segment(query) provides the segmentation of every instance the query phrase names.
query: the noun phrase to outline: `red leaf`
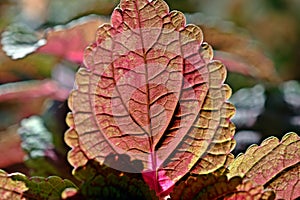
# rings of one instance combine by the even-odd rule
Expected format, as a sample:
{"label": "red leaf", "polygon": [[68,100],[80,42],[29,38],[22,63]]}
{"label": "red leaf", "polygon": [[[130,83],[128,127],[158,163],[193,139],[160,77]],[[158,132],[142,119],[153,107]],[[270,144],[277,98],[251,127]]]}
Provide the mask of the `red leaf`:
{"label": "red leaf", "polygon": [[[145,167],[143,173],[146,182],[156,191],[158,196],[165,196],[178,180],[191,171],[195,173],[205,173],[213,171],[227,164],[231,159],[230,152],[234,145],[233,139],[234,127],[229,119],[233,115],[234,109],[232,105],[225,102],[230,96],[230,88],[223,84],[226,74],[226,69],[220,62],[212,60],[213,54],[212,49],[208,44],[203,42],[203,37],[201,29],[194,25],[186,25],[184,15],[176,11],[170,12],[165,2],[161,0],[150,1],[146,0],[133,1],[123,0],[113,13],[111,21],[113,25],[105,24],[98,29],[96,41],[87,48],[84,61],[85,68],[81,68],[77,74],[76,81],[77,86],[69,98],[69,105],[72,111],[67,120],[70,128],[65,137],[67,144],[73,148],[69,153],[69,161],[75,168],[85,165],[89,159],[94,159],[102,164],[110,153],[129,155],[131,159],[141,161]],[[130,172],[140,172],[132,168]]]}
{"label": "red leaf", "polygon": [[46,40],[46,44],[38,49],[37,52],[45,53],[55,55],[71,61],[81,63],[83,59],[83,53],[86,46],[93,41],[94,33],[100,25],[101,25],[108,20],[104,17],[94,16],[88,16],[75,20],[64,26],[56,26],[52,28],[47,29],[45,38]]}

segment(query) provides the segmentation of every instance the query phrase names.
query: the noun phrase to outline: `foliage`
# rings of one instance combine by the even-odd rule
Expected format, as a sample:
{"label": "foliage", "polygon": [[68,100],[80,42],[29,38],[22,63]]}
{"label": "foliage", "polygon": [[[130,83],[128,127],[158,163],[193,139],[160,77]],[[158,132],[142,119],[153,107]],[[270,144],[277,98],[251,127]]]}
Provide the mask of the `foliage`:
{"label": "foliage", "polygon": [[3,171],[0,171],[0,182],[1,184],[0,189],[1,199],[37,199],[35,200],[42,199],[60,199],[61,195],[65,188],[76,188],[76,186],[71,182],[67,180],[64,180],[59,177],[54,176],[46,178],[38,177],[33,177],[28,179],[25,175],[19,173],[9,174]]}
{"label": "foliage", "polygon": [[[225,82],[227,71],[223,63],[230,66],[231,71],[271,81],[278,81],[272,61],[264,55],[261,49],[250,45],[252,40],[239,34],[227,33],[199,22],[191,15],[187,20],[195,24],[187,24],[184,14],[178,11],[169,11],[168,5],[162,0],[122,0],[111,16],[110,25],[107,18],[94,15],[78,19],[64,26],[37,29],[21,25],[12,25],[3,34],[2,43],[4,51],[13,58],[22,58],[34,52],[50,54],[55,57],[51,64],[65,60],[82,64],[76,73],[75,86],[68,98],[68,104],[71,111],[65,119],[69,128],[64,135],[64,141],[71,149],[68,153],[68,161],[73,168],[72,176],[66,175],[64,170],[69,169],[62,159],[54,143],[55,136],[47,127],[47,116],[24,119],[18,129],[22,140],[21,144],[27,155],[26,165],[37,172],[27,173],[48,176],[49,173],[59,175],[46,178],[34,176],[30,178],[23,174],[0,171],[0,194],[2,199],[227,199],[296,199],[300,197],[299,172],[300,153],[299,148],[300,137],[295,133],[287,133],[280,142],[276,137],[271,137],[263,141],[260,146],[251,145],[246,152],[236,157],[231,153],[236,144],[234,139],[235,127],[231,120],[236,108],[228,100],[231,95],[231,89]],[[23,97],[28,96],[33,99],[41,99],[41,105],[48,99],[63,101],[67,99],[68,87],[73,80],[52,79],[48,77],[42,80],[7,83],[0,86],[0,102],[14,100],[23,103]],[[214,51],[206,41],[217,46],[218,51]],[[263,106],[259,106],[259,112],[263,111]],[[70,180],[61,178],[67,176]]]}

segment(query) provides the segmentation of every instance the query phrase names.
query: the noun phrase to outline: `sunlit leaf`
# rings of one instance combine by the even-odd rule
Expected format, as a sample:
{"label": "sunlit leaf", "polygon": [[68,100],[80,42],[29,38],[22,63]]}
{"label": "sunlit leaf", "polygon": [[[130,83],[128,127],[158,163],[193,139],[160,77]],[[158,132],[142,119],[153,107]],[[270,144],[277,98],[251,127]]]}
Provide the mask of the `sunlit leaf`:
{"label": "sunlit leaf", "polygon": [[[223,84],[226,76],[226,70],[221,62],[212,60],[213,56],[212,48],[204,42],[201,29],[193,24],[186,25],[184,15],[177,11],[170,12],[165,2],[161,0],[151,1],[146,0],[138,1],[123,0],[113,13],[111,21],[112,25],[104,24],[97,31],[96,41],[88,47],[85,53],[84,66],[78,72],[76,78],[76,87],[69,99],[69,105],[72,111],[66,120],[70,128],[65,137],[66,143],[72,148],[68,157],[70,163],[76,168],[83,166],[90,160],[94,159],[101,164],[105,163],[106,157],[110,154],[126,154],[133,160],[141,161],[143,165],[143,176],[149,187],[155,190],[158,196],[164,196],[168,194],[176,182],[189,172],[200,174],[211,172],[229,163],[232,159],[230,152],[234,146],[233,135],[235,127],[229,120],[234,112],[234,107],[226,101],[231,94],[230,88]],[[121,168],[132,172],[141,173],[134,168]]]}
{"label": "sunlit leaf", "polygon": [[294,133],[287,133],[280,142],[276,137],[271,137],[263,141],[260,146],[254,145],[248,148],[245,154],[239,155],[229,167],[230,172],[229,177],[238,175],[245,179],[249,179],[258,185],[262,185],[266,188],[274,190],[277,194],[276,199],[295,199],[300,197],[300,186],[299,182],[300,176],[299,170],[300,152],[299,147],[300,143],[300,139],[298,135]]}
{"label": "sunlit leaf", "polygon": [[172,200],[206,200],[221,200],[219,199],[230,200],[250,199],[257,200],[264,199],[273,200],[275,197],[274,192],[268,190],[264,190],[263,186],[257,185],[248,180],[243,183],[241,177],[233,177],[229,180],[225,174],[212,173],[214,174],[199,175],[197,176],[190,176],[186,181],[182,182],[177,186],[175,186],[174,191],[170,195]]}
{"label": "sunlit leaf", "polygon": [[266,185],[266,188],[272,189],[272,190],[276,191],[276,199],[299,199],[300,195],[300,185],[299,181],[300,177],[300,165],[298,161],[298,164],[292,167],[287,170],[282,172],[278,175]]}
{"label": "sunlit leaf", "polygon": [[[18,200],[22,200],[26,199],[22,197],[22,195],[26,190],[27,192],[28,188],[25,183],[21,181],[17,181],[12,179],[13,174],[8,174],[2,170],[0,170],[0,191],[1,199],[6,200],[14,199]],[[20,174],[19,176],[24,176]]]}

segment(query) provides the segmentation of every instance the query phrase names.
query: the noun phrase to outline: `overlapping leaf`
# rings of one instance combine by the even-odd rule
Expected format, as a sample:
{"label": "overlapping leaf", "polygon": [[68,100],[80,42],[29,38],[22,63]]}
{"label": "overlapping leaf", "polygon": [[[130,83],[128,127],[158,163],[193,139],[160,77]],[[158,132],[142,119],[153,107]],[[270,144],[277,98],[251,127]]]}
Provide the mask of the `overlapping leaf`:
{"label": "overlapping leaf", "polygon": [[42,53],[44,53],[53,55],[76,62],[82,62],[83,54],[86,45],[92,42],[97,27],[107,21],[106,17],[100,16],[90,15],[92,16],[86,16],[76,20],[74,20],[67,24],[63,26],[56,26],[47,28],[47,29],[35,31],[25,25],[21,24],[13,24],[10,26],[3,32],[1,41],[3,48],[7,55],[12,57],[13,59],[17,59],[22,58],[27,55],[36,51]]}
{"label": "overlapping leaf", "polygon": [[5,200],[16,199],[24,200],[27,199],[35,200],[46,199],[61,199],[61,193],[67,188],[77,188],[74,184],[68,180],[64,180],[58,177],[54,176],[47,178],[36,177],[28,178],[24,175],[19,173],[8,174],[1,170],[0,173],[0,191],[1,199]]}
{"label": "overlapping leaf", "polygon": [[267,190],[264,189],[263,186],[259,185],[257,185],[249,180],[237,186],[236,191],[231,194],[230,194],[225,197],[224,196],[224,200],[238,200],[243,199],[262,200],[273,200],[275,199],[275,195],[273,191]]}
{"label": "overlapping leaf", "polygon": [[216,199],[227,196],[226,195],[234,192],[239,184],[241,184],[242,180],[240,177],[235,177],[229,180],[227,178],[225,174],[220,176],[213,174],[208,174],[206,175],[202,175],[193,177],[189,177],[186,181],[182,182],[174,188],[174,192],[170,194],[172,200],[191,200],[193,199],[210,200]]}
{"label": "overlapping leaf", "polygon": [[[53,55],[76,62],[81,62],[83,58],[83,48],[92,41],[94,35],[92,34],[98,26],[108,22],[107,17],[93,15],[80,18],[65,25],[50,27],[45,30],[41,30],[35,31],[23,25],[12,25],[4,32],[2,42],[6,53],[13,58],[21,58],[31,53],[36,52],[44,53]],[[221,21],[213,22],[206,16],[200,13],[187,14],[187,22],[195,24],[200,26],[204,29],[204,33],[207,35],[206,40],[219,51],[215,51],[215,58],[221,60],[227,67],[229,71],[238,73],[249,76],[274,81],[279,79],[276,73],[273,62],[267,57],[261,48],[256,45],[254,40],[248,35],[244,34],[240,34],[240,30],[236,30]]]}
{"label": "overlapping leaf", "polygon": [[174,192],[171,193],[171,199],[174,200],[208,200],[227,199],[225,200],[254,199],[266,199],[271,200],[275,197],[273,192],[264,190],[263,186],[258,186],[250,181],[246,181],[244,184],[241,177],[233,177],[228,180],[227,176],[224,174],[211,173],[211,174],[202,175],[194,176],[190,176],[186,181],[182,182],[174,188]]}
{"label": "overlapping leaf", "polygon": [[[72,149],[69,153],[69,161],[76,168],[85,165],[91,158],[105,165],[105,158],[110,154],[128,154],[132,160],[140,160],[143,164],[143,177],[150,187],[156,191],[158,195],[165,196],[179,179],[189,172],[200,174],[211,172],[229,163],[231,159],[230,152],[234,145],[233,139],[234,127],[229,119],[235,113],[232,105],[225,102],[231,94],[229,86],[223,85],[226,74],[225,67],[218,61],[212,61],[213,55],[211,47],[203,41],[202,29],[194,25],[186,25],[184,15],[177,11],[169,12],[168,7],[163,0],[150,1],[146,0],[138,1],[123,0],[112,15],[112,25],[105,24],[98,29],[96,42],[89,46],[86,52],[84,61],[85,67],[80,69],[76,78],[77,87],[72,93],[69,99],[69,105],[72,111],[67,120],[70,127],[65,136],[65,140]],[[141,172],[132,167],[130,172]]]}
{"label": "overlapping leaf", "polygon": [[96,16],[93,15],[89,16],[83,17],[77,20],[72,21],[64,26],[56,26],[52,28],[45,29],[46,36],[45,34],[46,44],[37,50],[39,51],[37,52],[50,54],[55,55],[74,62],[81,63],[83,58],[83,53],[86,45],[93,41],[94,35],[93,33],[96,31],[97,27],[108,21],[105,17],[101,16]]}
{"label": "overlapping leaf", "polygon": [[[65,199],[130,199],[157,199],[154,192],[150,190],[146,183],[141,180],[140,174],[130,174],[115,170],[113,168],[101,165],[95,162],[88,162],[86,166],[80,167],[75,170],[74,175],[76,177],[82,182],[80,189],[75,190],[73,189],[66,189],[61,196]],[[125,156],[125,160],[130,159],[126,155],[122,155],[118,158]]]}
{"label": "overlapping leaf", "polygon": [[253,145],[243,154],[239,155],[229,167],[230,170],[229,177],[238,175],[246,179],[251,179],[255,184],[262,185],[266,188],[274,190],[276,193],[276,199],[295,199],[300,197],[300,186],[299,182],[300,176],[299,170],[300,156],[299,143],[300,145],[300,139],[298,135],[294,133],[288,133],[283,137],[281,141],[274,137],[269,138],[262,142],[261,146]]}
{"label": "overlapping leaf", "polygon": [[22,198],[22,193],[23,193],[28,190],[25,183],[21,181],[15,181],[10,177],[12,176],[8,174],[2,170],[0,170],[0,194],[2,199],[5,200],[13,199],[20,200],[25,198]]}

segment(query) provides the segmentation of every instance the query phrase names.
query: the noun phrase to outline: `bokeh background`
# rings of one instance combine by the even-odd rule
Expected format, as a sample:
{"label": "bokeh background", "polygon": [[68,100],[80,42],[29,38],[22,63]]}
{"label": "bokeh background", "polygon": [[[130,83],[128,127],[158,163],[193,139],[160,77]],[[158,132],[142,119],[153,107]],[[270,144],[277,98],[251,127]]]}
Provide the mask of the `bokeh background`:
{"label": "bokeh background", "polygon": [[[74,74],[80,65],[81,53],[85,46],[93,40],[97,26],[109,20],[109,16],[114,8],[119,2],[115,0],[46,0],[0,0],[0,32],[2,36],[0,48],[0,167],[9,172],[20,171],[26,174],[37,175],[43,175],[62,174],[62,167],[67,171],[71,170],[65,158],[68,149],[63,141],[63,134],[66,129],[65,118],[68,109],[66,101],[69,91],[73,88]],[[197,24],[204,30],[204,40],[211,44],[215,50],[215,57],[222,60],[228,69],[227,83],[233,88],[233,95],[230,101],[235,104],[237,110],[233,120],[237,128],[235,154],[244,151],[252,143],[259,143],[265,138],[273,135],[280,138],[286,133],[292,131],[300,133],[300,0],[254,0],[250,1],[238,0],[168,0],[171,10],[180,10],[186,14],[187,22]]]}

